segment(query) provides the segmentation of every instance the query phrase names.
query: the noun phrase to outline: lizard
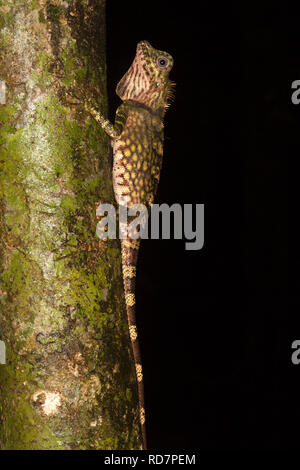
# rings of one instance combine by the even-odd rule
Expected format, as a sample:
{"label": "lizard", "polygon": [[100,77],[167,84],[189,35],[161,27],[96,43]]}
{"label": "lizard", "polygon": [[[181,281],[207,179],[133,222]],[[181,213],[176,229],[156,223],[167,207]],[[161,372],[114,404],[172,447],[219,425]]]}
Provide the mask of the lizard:
{"label": "lizard", "polygon": [[[113,185],[116,202],[121,206],[130,207],[136,204],[142,204],[149,210],[152,206],[159,182],[163,156],[164,124],[164,116],[173,95],[174,82],[169,79],[169,73],[173,66],[173,59],[170,54],[153,48],[148,41],[143,40],[137,44],[135,57],[129,69],[117,84],[116,93],[122,101],[116,112],[114,125],[92,106],[86,104],[86,109],[109,136],[113,150]],[[143,448],[147,449],[146,435],[143,374],[136,322],[135,309],[135,291],[136,269],[140,240],[131,238],[127,231],[126,237],[121,239],[122,269],[129,333],[131,341],[135,365],[138,390],[139,406],[139,415],[143,441]]]}

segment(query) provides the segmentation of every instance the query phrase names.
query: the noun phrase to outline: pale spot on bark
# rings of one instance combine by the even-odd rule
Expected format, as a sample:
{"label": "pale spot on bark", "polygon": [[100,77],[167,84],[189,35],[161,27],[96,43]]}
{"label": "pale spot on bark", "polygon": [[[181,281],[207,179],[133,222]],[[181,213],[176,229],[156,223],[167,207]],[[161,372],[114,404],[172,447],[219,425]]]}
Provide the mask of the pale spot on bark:
{"label": "pale spot on bark", "polygon": [[60,394],[56,392],[52,392],[45,390],[40,390],[36,392],[35,392],[33,396],[33,402],[37,403],[40,406],[42,413],[48,416],[55,414],[58,410],[58,408],[61,404],[61,398]]}

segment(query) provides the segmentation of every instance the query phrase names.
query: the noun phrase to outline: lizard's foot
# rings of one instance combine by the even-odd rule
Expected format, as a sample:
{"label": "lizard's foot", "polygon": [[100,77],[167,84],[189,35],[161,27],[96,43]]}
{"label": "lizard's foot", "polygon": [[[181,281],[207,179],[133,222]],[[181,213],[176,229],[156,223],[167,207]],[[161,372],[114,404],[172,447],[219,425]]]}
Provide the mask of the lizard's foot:
{"label": "lizard's foot", "polygon": [[101,241],[106,242],[110,238],[116,238],[116,228],[118,219],[118,215],[114,206],[110,203],[103,203],[103,201],[98,201],[95,203],[96,207],[96,218],[97,222],[96,231],[97,235]]}
{"label": "lizard's foot", "polygon": [[99,211],[98,210],[99,206],[103,204],[103,202],[101,201],[97,201],[96,203],[95,201],[96,211],[96,218],[97,222],[96,231],[97,235],[103,242],[107,242],[108,238],[106,236],[107,230],[108,232],[108,228],[107,224],[103,225],[104,219],[108,216],[104,215],[99,215]]}

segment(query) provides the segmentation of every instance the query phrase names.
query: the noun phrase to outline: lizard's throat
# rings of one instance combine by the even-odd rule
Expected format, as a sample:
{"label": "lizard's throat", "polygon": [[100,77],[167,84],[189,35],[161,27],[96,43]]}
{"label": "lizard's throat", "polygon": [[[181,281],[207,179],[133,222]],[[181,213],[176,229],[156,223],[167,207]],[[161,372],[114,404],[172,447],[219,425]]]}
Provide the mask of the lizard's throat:
{"label": "lizard's throat", "polygon": [[144,67],[141,66],[134,61],[130,68],[122,78],[118,84],[116,90],[117,95],[124,101],[131,100],[141,103],[155,111],[161,108],[166,108],[169,94],[169,88],[168,84],[162,84],[154,77],[151,81]]}

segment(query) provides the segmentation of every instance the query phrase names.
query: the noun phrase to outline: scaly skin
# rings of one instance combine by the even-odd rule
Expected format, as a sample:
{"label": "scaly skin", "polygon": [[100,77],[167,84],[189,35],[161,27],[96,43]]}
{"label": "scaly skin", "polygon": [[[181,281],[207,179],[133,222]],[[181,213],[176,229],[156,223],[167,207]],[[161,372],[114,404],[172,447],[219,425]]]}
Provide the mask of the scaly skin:
{"label": "scaly skin", "polygon": [[[88,106],[85,107],[111,138],[114,158],[113,169],[113,182],[115,197],[118,204],[129,207],[135,204],[143,204],[149,209],[153,203],[159,180],[163,154],[163,119],[171,97],[173,84],[168,77],[173,65],[173,59],[169,54],[155,49],[146,41],[141,41],[137,46],[136,56],[130,68],[117,85],[116,92],[123,102],[117,111],[114,125],[104,118],[101,113]],[[143,439],[143,448],[147,449],[146,440],[144,394],[143,376],[136,324],[135,311],[135,285],[137,260],[140,241],[132,239],[127,232],[127,238],[121,241],[124,288],[129,330],[135,362],[139,397],[140,417]]]}

